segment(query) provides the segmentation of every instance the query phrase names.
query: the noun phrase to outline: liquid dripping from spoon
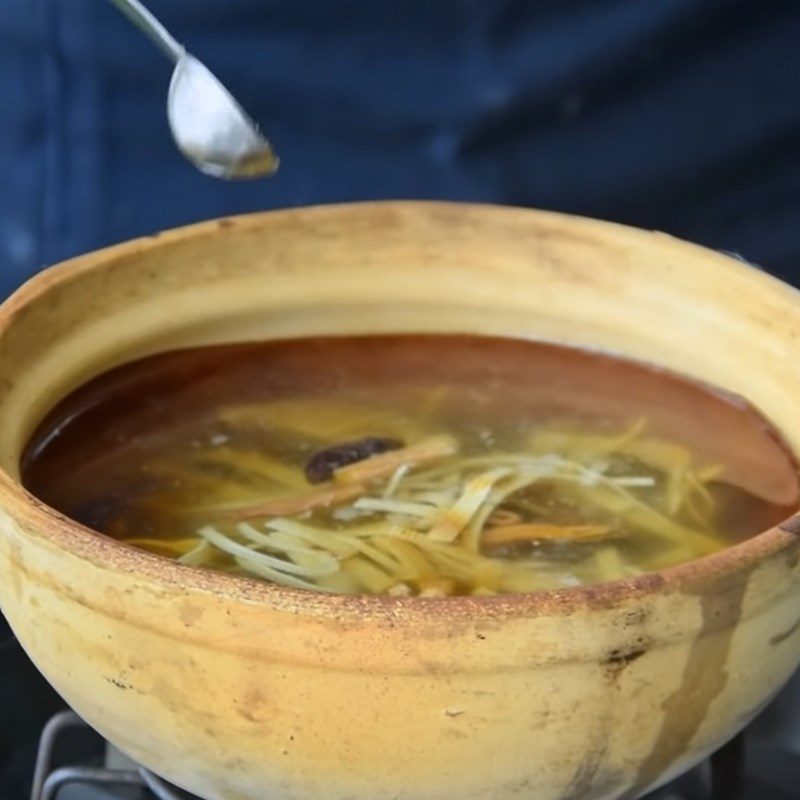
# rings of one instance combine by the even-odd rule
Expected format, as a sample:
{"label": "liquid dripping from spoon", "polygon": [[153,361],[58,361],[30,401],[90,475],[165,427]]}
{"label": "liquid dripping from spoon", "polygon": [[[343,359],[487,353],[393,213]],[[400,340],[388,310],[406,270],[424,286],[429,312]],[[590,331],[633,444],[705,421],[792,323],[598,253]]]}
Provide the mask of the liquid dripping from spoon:
{"label": "liquid dripping from spoon", "polygon": [[207,67],[189,53],[138,0],[110,0],[113,4],[150,38],[175,65],[167,97],[167,112],[170,128],[176,145],[183,155],[205,174],[224,179],[256,178],[273,174],[278,169],[279,161],[272,148],[255,123]]}

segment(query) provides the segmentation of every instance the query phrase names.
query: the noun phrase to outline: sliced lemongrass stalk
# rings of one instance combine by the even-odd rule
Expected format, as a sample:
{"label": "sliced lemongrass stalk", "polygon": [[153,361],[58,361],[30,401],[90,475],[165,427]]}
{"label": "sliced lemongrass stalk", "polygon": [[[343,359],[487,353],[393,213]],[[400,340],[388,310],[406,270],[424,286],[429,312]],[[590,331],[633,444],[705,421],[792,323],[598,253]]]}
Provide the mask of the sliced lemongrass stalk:
{"label": "sliced lemongrass stalk", "polygon": [[354,503],[354,507],[359,510],[380,511],[388,513],[399,514],[415,517],[431,518],[438,510],[433,506],[429,504],[399,500],[388,498],[361,497]]}
{"label": "sliced lemongrass stalk", "polygon": [[291,558],[297,555],[303,556],[303,564],[312,568],[325,570],[331,573],[338,569],[338,560],[329,553],[313,549],[299,538],[283,533],[264,534],[247,523],[242,523],[237,526],[237,531],[246,539],[260,546],[283,554]]}
{"label": "sliced lemongrass stalk", "polygon": [[230,538],[217,529],[209,525],[199,529],[198,534],[219,550],[227,553],[240,562],[245,561],[249,564],[257,564],[274,571],[310,578],[317,576],[328,575],[338,570],[339,566],[338,562],[328,565],[317,567],[309,567],[300,565],[256,551]]}
{"label": "sliced lemongrass stalk", "polygon": [[410,466],[404,463],[398,466],[384,489],[382,497],[389,498],[393,496],[399,487],[404,476],[409,472]]}
{"label": "sliced lemongrass stalk", "polygon": [[235,520],[244,520],[274,516],[294,516],[305,512],[342,505],[355,499],[366,492],[365,487],[356,483],[341,485],[334,485],[328,483],[320,485],[314,490],[300,494],[273,498],[248,506],[228,510],[224,513],[225,517]]}
{"label": "sliced lemongrass stalk", "polygon": [[508,476],[512,471],[508,468],[503,467],[479,475],[469,480],[464,487],[463,492],[455,504],[441,514],[428,534],[433,541],[453,542],[468,525],[488,496],[496,482]]}
{"label": "sliced lemongrass stalk", "polygon": [[238,556],[233,559],[247,574],[262,577],[276,584],[313,591],[331,591],[318,583],[307,581],[295,575],[271,568],[267,565],[248,556]]}
{"label": "sliced lemongrass stalk", "polygon": [[[632,488],[646,488],[655,486],[656,482],[655,478],[651,476],[629,476],[625,477],[610,477],[606,479],[618,486],[622,486]],[[599,483],[602,479],[602,475],[598,480]]]}
{"label": "sliced lemongrass stalk", "polygon": [[614,535],[613,529],[607,525],[596,524],[574,525],[559,525],[543,523],[529,523],[484,529],[481,543],[485,549],[491,549],[526,542],[558,541],[569,542],[594,542],[609,538]]}
{"label": "sliced lemongrass stalk", "polygon": [[215,552],[213,546],[203,539],[199,539],[195,547],[185,553],[177,559],[178,562],[189,566],[201,566],[209,560]]}

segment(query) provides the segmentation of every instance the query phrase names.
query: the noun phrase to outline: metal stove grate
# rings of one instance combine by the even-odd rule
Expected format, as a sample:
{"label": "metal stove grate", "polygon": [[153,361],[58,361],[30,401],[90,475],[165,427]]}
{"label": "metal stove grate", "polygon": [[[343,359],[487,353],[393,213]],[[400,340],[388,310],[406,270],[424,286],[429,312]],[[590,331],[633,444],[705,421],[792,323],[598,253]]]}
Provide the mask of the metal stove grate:
{"label": "metal stove grate", "polygon": [[38,750],[32,786],[31,800],[57,800],[64,789],[71,786],[86,787],[106,787],[110,789],[138,789],[140,797],[158,800],[198,800],[187,793],[169,784],[143,767],[138,766],[133,769],[115,768],[104,766],[54,766],[56,746],[65,734],[74,728],[89,729],[88,725],[73,711],[63,711],[51,718],[43,730]]}
{"label": "metal stove grate", "polygon": [[[83,800],[199,800],[192,795],[173,786],[146,769],[131,762],[120,754],[109,759],[108,752],[98,765],[89,765],[80,759],[78,765],[57,766],[57,756],[61,743],[81,733],[85,734],[92,729],[73,711],[63,711],[52,718],[44,728],[40,741],[33,780],[31,800],[68,800],[72,798]],[[744,800],[752,797],[744,793],[744,741],[741,735],[712,756],[709,762],[670,785],[650,796],[645,800]],[[754,797],[766,800],[766,795],[759,791]]]}

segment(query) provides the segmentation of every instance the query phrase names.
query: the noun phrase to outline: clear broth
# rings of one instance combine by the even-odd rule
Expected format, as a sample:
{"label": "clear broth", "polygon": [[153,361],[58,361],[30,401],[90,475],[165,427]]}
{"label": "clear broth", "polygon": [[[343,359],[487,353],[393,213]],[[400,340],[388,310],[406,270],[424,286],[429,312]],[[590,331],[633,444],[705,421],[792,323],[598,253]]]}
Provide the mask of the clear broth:
{"label": "clear broth", "polygon": [[[488,594],[553,588],[617,579],[693,559],[750,537],[787,517],[799,505],[796,462],[775,430],[743,400],[662,369],[590,351],[523,340],[462,335],[393,335],[315,338],[206,347],[165,353],[119,367],[90,381],[59,403],[34,433],[22,460],[23,484],[39,498],[78,522],[117,539],[193,564],[324,591],[408,595]],[[401,461],[342,493],[347,466],[310,482],[304,471],[314,454],[367,437],[388,439]],[[445,442],[445,452],[418,463],[404,463],[402,447]],[[319,504],[319,496],[332,489],[349,497]],[[378,466],[385,453],[357,463]],[[209,530],[223,549],[197,533]]]}

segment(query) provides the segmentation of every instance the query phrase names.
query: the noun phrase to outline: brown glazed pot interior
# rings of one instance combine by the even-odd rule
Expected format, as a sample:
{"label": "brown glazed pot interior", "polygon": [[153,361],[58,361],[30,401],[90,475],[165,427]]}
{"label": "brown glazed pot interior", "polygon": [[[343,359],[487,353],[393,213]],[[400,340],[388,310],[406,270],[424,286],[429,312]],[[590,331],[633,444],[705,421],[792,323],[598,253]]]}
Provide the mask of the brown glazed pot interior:
{"label": "brown glazed pot interior", "polygon": [[106,736],[155,771],[210,800],[288,798],[633,798],[694,763],[744,725],[775,693],[800,659],[799,518],[705,559],[625,581],[527,595],[430,599],[318,595],[182,566],[95,534],[36,501],[18,483],[19,455],[33,428],[55,401],[93,375],[132,358],[183,345],[325,333],[439,331],[506,334],[594,347],[653,362],[740,393],[777,425],[795,451],[800,450],[800,302],[792,288],[727,257],[667,237],[599,222],[528,210],[435,203],[377,203],[277,212],[205,223],[90,254],[40,274],[0,309],[0,604],[36,664],[71,704]]}

